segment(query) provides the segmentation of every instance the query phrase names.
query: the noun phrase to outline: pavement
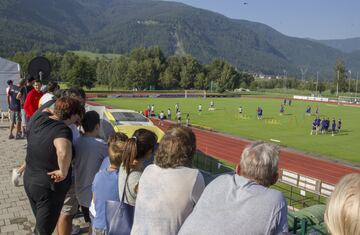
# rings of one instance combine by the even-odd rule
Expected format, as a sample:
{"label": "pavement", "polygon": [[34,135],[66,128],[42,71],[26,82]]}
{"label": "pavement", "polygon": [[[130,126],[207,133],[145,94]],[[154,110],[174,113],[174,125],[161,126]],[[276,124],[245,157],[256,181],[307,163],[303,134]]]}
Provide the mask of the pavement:
{"label": "pavement", "polygon": [[[9,128],[5,128],[4,126],[9,126],[7,122],[0,121],[0,165],[1,163],[0,172],[0,235],[16,235],[29,234],[31,235],[35,225],[35,219],[32,213],[30,205],[23,186],[22,178],[18,187],[13,186],[11,182],[11,173],[13,168],[17,168],[25,160],[26,148],[26,140],[24,139],[17,140],[13,139],[8,139],[9,133]],[[82,218],[74,219],[74,224],[77,224],[81,226],[81,234],[85,234],[88,229]]]}

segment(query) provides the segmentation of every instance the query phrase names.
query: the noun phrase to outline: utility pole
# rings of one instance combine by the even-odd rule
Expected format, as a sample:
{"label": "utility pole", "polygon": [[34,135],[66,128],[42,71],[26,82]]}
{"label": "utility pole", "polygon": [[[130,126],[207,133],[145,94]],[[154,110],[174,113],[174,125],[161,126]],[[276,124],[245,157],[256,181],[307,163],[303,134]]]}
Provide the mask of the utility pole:
{"label": "utility pole", "polygon": [[338,93],[339,83],[338,85],[339,81],[339,78],[340,72],[338,69],[337,74],[337,81],[336,94],[337,98],[338,97]]}
{"label": "utility pole", "polygon": [[283,80],[283,85],[285,91],[286,88],[286,70],[284,69],[283,71],[284,75]]}
{"label": "utility pole", "polygon": [[349,92],[350,94],[351,82],[351,70],[349,70],[350,77],[349,78]]}
{"label": "utility pole", "polygon": [[302,81],[304,81],[305,75],[307,71],[307,68],[300,68],[301,73],[302,77]]}

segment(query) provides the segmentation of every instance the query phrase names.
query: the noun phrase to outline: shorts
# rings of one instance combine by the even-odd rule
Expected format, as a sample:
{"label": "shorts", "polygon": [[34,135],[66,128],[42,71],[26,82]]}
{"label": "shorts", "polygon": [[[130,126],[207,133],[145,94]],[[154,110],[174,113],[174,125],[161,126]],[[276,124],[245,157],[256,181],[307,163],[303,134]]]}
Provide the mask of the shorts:
{"label": "shorts", "polygon": [[79,205],[76,196],[75,191],[75,187],[74,183],[72,183],[65,197],[64,203],[62,208],[61,213],[67,215],[75,215],[77,214]]}
{"label": "shorts", "polygon": [[14,111],[10,110],[10,121],[13,123],[21,122],[21,112],[19,111]]}
{"label": "shorts", "polygon": [[25,110],[23,109],[21,109],[21,114],[22,126],[26,127],[28,120],[26,116]]}

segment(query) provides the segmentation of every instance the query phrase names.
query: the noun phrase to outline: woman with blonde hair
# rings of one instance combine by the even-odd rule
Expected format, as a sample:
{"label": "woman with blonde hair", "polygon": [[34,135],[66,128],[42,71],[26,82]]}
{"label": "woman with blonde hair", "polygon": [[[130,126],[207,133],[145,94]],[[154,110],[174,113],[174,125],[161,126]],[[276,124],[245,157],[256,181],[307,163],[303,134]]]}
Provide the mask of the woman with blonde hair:
{"label": "woman with blonde hair", "polygon": [[360,173],[355,173],[353,174],[349,174],[342,178],[336,186],[334,191],[331,196],[328,202],[324,217],[325,222],[327,227],[329,231],[332,235],[356,235],[360,234]]}

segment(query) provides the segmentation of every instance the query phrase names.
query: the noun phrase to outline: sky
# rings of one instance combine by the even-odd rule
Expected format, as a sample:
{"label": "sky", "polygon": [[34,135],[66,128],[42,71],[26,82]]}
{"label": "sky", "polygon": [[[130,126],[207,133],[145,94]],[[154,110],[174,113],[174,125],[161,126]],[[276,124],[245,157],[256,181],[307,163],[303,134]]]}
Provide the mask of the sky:
{"label": "sky", "polygon": [[319,39],[340,39],[356,37],[360,37],[360,0],[169,0],[172,1],[181,2],[192,6],[217,12],[234,19],[243,19],[263,23],[286,35],[295,37]]}

